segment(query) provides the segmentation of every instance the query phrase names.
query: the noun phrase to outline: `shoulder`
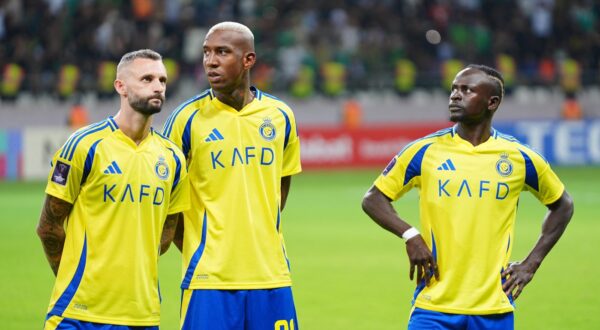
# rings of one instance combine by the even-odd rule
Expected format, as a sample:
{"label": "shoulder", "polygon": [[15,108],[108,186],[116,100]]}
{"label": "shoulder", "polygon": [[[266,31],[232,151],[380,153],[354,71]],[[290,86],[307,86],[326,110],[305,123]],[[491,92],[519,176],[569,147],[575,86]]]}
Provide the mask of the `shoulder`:
{"label": "shoulder", "polygon": [[448,127],[435,132],[425,136],[417,141],[423,141],[436,142],[442,139],[453,137],[455,133],[456,134],[453,127]]}
{"label": "shoulder", "polygon": [[153,131],[156,139],[157,139],[164,149],[169,150],[175,155],[180,158],[184,158],[184,156],[182,152],[176,144],[168,138],[162,134],[154,130]]}
{"label": "shoulder", "polygon": [[426,150],[429,146],[440,141],[441,140],[446,138],[451,137],[455,134],[452,127],[449,127],[430,134],[418,139],[413,141],[404,147],[397,155],[401,155],[407,152],[413,154],[417,152]]}
{"label": "shoulder", "polygon": [[496,130],[495,133],[497,139],[502,142],[508,145],[508,147],[516,149],[524,157],[526,161],[528,160],[536,162],[547,163],[547,160],[536,150],[532,147],[522,142],[516,138],[510,135],[505,134]]}
{"label": "shoulder", "polygon": [[206,89],[201,93],[194,96],[184,101],[176,108],[174,112],[178,111],[179,110],[186,110],[195,109],[201,104],[204,102],[212,100],[213,96],[211,89]]}
{"label": "shoulder", "polygon": [[494,137],[501,141],[504,141],[508,143],[513,143],[522,144],[520,141],[513,136],[509,135],[495,129],[494,130]]}
{"label": "shoulder", "polygon": [[94,149],[98,142],[116,130],[117,128],[116,124],[112,118],[109,118],[102,121],[89,125],[78,130],[71,135],[61,150],[59,157],[68,161],[72,161],[77,155],[86,155],[92,147]]}
{"label": "shoulder", "polygon": [[293,116],[293,112],[290,106],[282,100],[279,98],[275,96],[268,93],[266,93],[257,89],[255,89],[257,99],[279,109],[281,112],[289,116]]}
{"label": "shoulder", "polygon": [[208,89],[203,92],[188,99],[183,102],[172,112],[167,121],[166,125],[168,125],[175,120],[179,120],[187,118],[192,115],[194,111],[199,109],[206,102],[211,100],[213,96],[210,89]]}

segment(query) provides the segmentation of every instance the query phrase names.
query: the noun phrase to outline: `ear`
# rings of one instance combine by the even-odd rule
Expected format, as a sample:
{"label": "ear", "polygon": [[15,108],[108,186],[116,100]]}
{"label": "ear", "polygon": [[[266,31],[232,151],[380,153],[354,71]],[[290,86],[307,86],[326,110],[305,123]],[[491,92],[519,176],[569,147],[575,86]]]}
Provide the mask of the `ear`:
{"label": "ear", "polygon": [[118,94],[119,94],[126,97],[127,95],[127,93],[124,82],[122,80],[118,79],[117,78],[114,82],[114,87]]}
{"label": "ear", "polygon": [[256,54],[253,52],[248,52],[244,54],[243,61],[243,66],[245,70],[247,70],[251,69],[254,65],[256,61]]}
{"label": "ear", "polygon": [[500,104],[500,97],[498,96],[491,96],[488,100],[488,110],[494,111],[495,112],[498,108]]}

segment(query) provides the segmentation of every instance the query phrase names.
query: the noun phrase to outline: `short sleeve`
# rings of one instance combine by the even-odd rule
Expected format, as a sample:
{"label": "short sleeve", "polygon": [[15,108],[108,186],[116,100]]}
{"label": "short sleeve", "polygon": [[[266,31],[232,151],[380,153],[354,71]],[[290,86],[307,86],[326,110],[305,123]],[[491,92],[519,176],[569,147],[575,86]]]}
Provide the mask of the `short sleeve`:
{"label": "short sleeve", "polygon": [[179,118],[177,110],[170,115],[170,116],[164,126],[163,129],[162,135],[169,139],[174,143],[181,149],[182,147],[182,140],[183,130],[181,118]]}
{"label": "short sleeve", "polygon": [[404,148],[402,151],[391,160],[381,174],[375,181],[374,185],[385,195],[392,200],[396,200],[414,187],[420,185],[422,159],[431,143],[426,144],[422,143],[413,143]]}
{"label": "short sleeve", "polygon": [[282,176],[289,176],[301,172],[300,141],[298,134],[296,122],[292,111],[286,111],[281,110],[281,111],[285,118],[286,122],[283,159]]}
{"label": "short sleeve", "polygon": [[180,150],[171,149],[173,156],[175,170],[174,171],[169,207],[168,214],[173,214],[188,210],[190,207],[190,185],[187,170],[186,161]]}
{"label": "short sleeve", "polygon": [[69,143],[66,143],[53,157],[50,171],[45,192],[50,195],[73,204],[78,197],[82,180],[85,160],[85,152],[84,148],[76,148],[70,158],[66,149]]}
{"label": "short sleeve", "polygon": [[186,101],[174,110],[168,118],[164,125],[162,135],[166,137],[176,144],[178,148],[183,151],[184,158],[188,159],[191,148],[192,136],[192,123],[196,115],[200,111],[198,108],[198,101],[210,95],[208,91],[205,92]]}
{"label": "short sleeve", "polygon": [[529,190],[539,201],[545,205],[551,204],[559,199],[562,195],[565,189],[564,184],[563,184],[547,162],[541,155],[531,150],[520,150],[525,160],[526,174],[525,182],[526,184],[526,190]]}

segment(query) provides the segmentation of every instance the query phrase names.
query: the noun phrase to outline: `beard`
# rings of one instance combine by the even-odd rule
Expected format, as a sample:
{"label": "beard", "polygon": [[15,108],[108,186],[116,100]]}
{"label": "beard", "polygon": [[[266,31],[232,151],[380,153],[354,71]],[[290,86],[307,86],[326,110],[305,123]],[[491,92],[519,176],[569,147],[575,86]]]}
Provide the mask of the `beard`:
{"label": "beard", "polygon": [[[131,107],[138,112],[147,115],[152,115],[160,112],[164,101],[164,96],[160,94],[156,94],[148,97],[139,97],[135,95],[130,94],[128,100]],[[161,101],[159,105],[156,105],[150,102],[153,99],[160,99]]]}

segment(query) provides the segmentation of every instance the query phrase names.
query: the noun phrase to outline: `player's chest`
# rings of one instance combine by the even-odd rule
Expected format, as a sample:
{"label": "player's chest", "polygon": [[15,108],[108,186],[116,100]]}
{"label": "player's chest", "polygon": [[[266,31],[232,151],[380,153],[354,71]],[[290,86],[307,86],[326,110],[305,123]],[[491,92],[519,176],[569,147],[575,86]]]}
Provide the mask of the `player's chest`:
{"label": "player's chest", "polygon": [[270,166],[282,155],[285,139],[290,136],[289,127],[282,116],[272,113],[247,116],[230,116],[210,117],[194,121],[191,131],[191,158],[193,162],[199,161],[210,168],[217,169],[245,166]]}
{"label": "player's chest", "polygon": [[165,197],[170,194],[171,184],[176,166],[169,161],[171,157],[166,152],[156,152],[156,150],[128,150],[112,146],[112,148],[104,148],[98,151],[95,158],[88,185],[88,192],[94,195],[105,203],[137,203],[161,205]]}
{"label": "player's chest", "polygon": [[427,186],[430,196],[438,198],[461,198],[478,199],[487,198],[503,200],[511,196],[516,196],[523,189],[524,181],[523,161],[516,155],[501,151],[495,151],[476,153],[458,152],[437,153],[428,157],[424,157],[422,165],[422,186]]}

